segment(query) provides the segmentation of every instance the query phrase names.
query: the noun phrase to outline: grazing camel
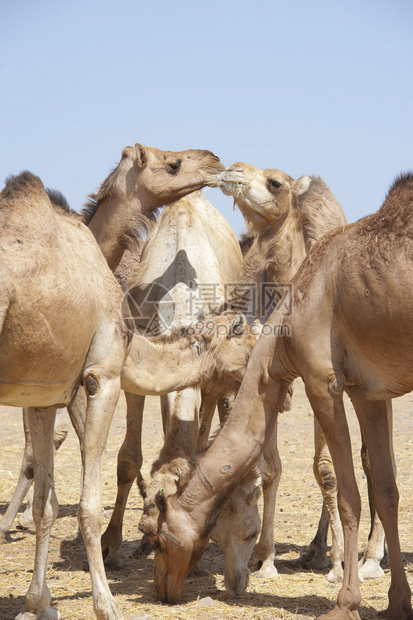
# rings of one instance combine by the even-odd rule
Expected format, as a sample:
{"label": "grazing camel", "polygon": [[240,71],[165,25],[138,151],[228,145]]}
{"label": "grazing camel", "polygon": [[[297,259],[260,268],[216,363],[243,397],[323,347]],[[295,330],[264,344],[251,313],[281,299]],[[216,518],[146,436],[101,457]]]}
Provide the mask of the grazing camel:
{"label": "grazing camel", "polygon": [[[116,270],[119,281],[124,282],[127,277],[127,271],[133,267],[142,234],[153,226],[159,206],[167,205],[188,193],[201,188],[206,185],[214,185],[224,168],[217,157],[209,151],[192,149],[178,152],[163,151],[136,143],[134,147],[128,146],[123,149],[120,162],[103,182],[96,194],[92,194],[81,216],[71,210],[62,194],[53,190],[47,190],[49,197],[55,208],[80,219],[85,222],[93,233],[111,269]],[[27,427],[25,428],[26,446],[19,480],[8,509],[0,523],[0,544],[4,541],[31,483],[25,472],[30,470],[30,447],[28,443]],[[31,525],[30,506],[22,521],[23,525]],[[62,425],[67,424],[63,415],[59,415]],[[57,427],[57,436],[61,429]],[[82,426],[81,420],[77,423]]]}
{"label": "grazing camel", "polygon": [[[403,567],[398,531],[398,493],[393,466],[387,411],[388,400],[413,390],[413,331],[410,318],[413,301],[412,274],[413,238],[413,173],[408,173],[396,179],[378,212],[344,228],[325,235],[308,254],[294,279],[294,313],[288,318],[275,309],[269,321],[273,335],[262,336],[254,349],[231,415],[211,449],[199,462],[196,471],[181,495],[165,500],[157,498],[162,514],[157,535],[153,541],[157,549],[155,560],[155,582],[160,600],[175,602],[181,597],[184,578],[205,548],[213,523],[228,493],[257,461],[271,435],[276,418],[290,383],[298,376],[303,378],[308,398],[326,438],[337,476],[338,502],[344,532],[345,546],[343,583],[334,610],[319,617],[334,620],[359,619],[358,608],[361,599],[358,575],[358,554],[357,543],[361,504],[353,467],[350,438],[343,401],[343,391],[351,397],[367,447],[371,469],[374,504],[384,528],[387,540],[391,573],[388,608],[380,615],[389,620],[412,619],[411,593]],[[283,337],[279,325],[290,326],[290,337]],[[196,494],[196,505],[189,500]]]}
{"label": "grazing camel", "polygon": [[[209,203],[201,192],[195,192],[177,202],[161,215],[156,227],[149,236],[143,250],[140,263],[130,276],[128,295],[131,307],[135,312],[135,324],[148,334],[161,330],[165,332],[187,325],[192,322],[206,322],[225,303],[225,285],[239,281],[242,259],[238,241],[224,217]],[[115,568],[121,568],[123,563],[119,553],[122,542],[122,523],[127,500],[132,485],[136,478],[145,501],[144,516],[147,506],[153,506],[153,497],[161,486],[165,490],[170,487],[166,477],[172,478],[172,487],[175,491],[175,468],[165,466],[177,457],[192,458],[195,454],[198,426],[198,415],[201,389],[195,387],[187,391],[169,394],[161,399],[164,433],[164,446],[158,459],[153,465],[151,477],[155,476],[155,482],[144,484],[140,471],[142,463],[141,434],[144,399],[127,394],[128,416],[125,439],[118,455],[118,491],[114,510],[108,527],[102,538],[102,547],[106,565]],[[223,382],[217,378],[213,381],[215,398],[211,406],[212,410],[220,393],[226,390],[228,381]],[[137,552],[145,551],[147,538],[145,536]],[[158,512],[153,508],[150,517],[156,521]]]}
{"label": "grazing camel", "polygon": [[[341,207],[324,182],[318,177],[303,176],[296,181],[280,170],[269,169],[261,170],[250,164],[238,162],[232,165],[221,175],[219,185],[224,193],[232,196],[244,216],[248,232],[252,239],[245,253],[242,283],[250,286],[248,315],[257,316],[264,322],[270,315],[275,303],[283,304],[287,313],[291,312],[289,284],[310,249],[321,236],[334,228],[345,225],[345,217]],[[328,511],[332,528],[331,558],[333,566],[328,576],[329,581],[342,580],[343,543],[341,526],[336,501],[336,490],[333,467],[324,437],[315,418],[315,441],[314,473],[322,491],[327,511],[323,509],[318,532],[307,553],[301,561],[307,568],[323,568],[328,565],[327,548]],[[275,550],[273,528],[276,496],[282,470],[277,444],[277,425],[275,425],[273,435],[265,450],[263,476],[264,507],[261,537],[255,550],[252,564],[258,577],[277,577],[278,573],[274,563]],[[231,307],[237,307],[241,301],[235,298]],[[271,300],[270,291],[276,299]]]}
{"label": "grazing camel", "polygon": [[[248,562],[260,530],[260,517],[257,504],[262,491],[262,479],[259,467],[253,467],[226,499],[221,511],[211,532],[211,538],[218,543],[223,553],[225,561],[224,583],[227,591],[233,596],[241,595],[247,586],[249,578]],[[156,499],[161,488],[164,499],[182,491],[194,472],[199,455],[194,459],[188,461],[184,456],[177,457],[174,450],[174,456],[165,463],[157,466],[157,470],[147,484],[143,482],[141,490],[144,498],[144,510],[138,527],[152,541],[157,534],[159,515],[159,511]],[[206,451],[213,442],[213,437],[205,449]]]}
{"label": "grazing camel", "polygon": [[[0,348],[0,403],[10,406],[26,406],[33,453],[34,492],[33,513],[36,529],[36,548],[33,578],[26,597],[25,611],[19,615],[19,620],[58,618],[58,612],[50,606],[51,597],[45,581],[48,544],[51,528],[57,515],[58,506],[53,483],[53,430],[57,406],[77,407],[77,397],[82,398],[81,383],[85,389],[87,404],[80,436],[83,468],[79,520],[87,551],[92,587],[94,610],[98,618],[112,619],[121,618],[107,584],[100,546],[100,483],[101,460],[112,417],[121,389],[142,394],[158,394],[207,380],[213,374],[227,371],[240,381],[251,350],[248,340],[252,338],[243,318],[230,313],[222,316],[212,325],[185,336],[171,335],[169,347],[133,334],[133,322],[121,310],[125,308],[123,292],[110,271],[90,231],[76,219],[60,215],[53,207],[39,178],[26,172],[9,179],[0,195],[0,220],[2,289]],[[154,367],[162,374],[154,375]]]}

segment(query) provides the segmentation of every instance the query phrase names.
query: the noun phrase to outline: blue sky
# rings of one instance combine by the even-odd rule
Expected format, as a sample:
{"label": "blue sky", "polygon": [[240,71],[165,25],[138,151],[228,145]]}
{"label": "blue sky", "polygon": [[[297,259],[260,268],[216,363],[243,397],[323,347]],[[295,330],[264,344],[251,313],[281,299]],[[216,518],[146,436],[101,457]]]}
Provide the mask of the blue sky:
{"label": "blue sky", "polygon": [[[320,174],[341,203],[349,222],[378,209],[394,176],[413,167],[413,4],[410,0],[253,0],[174,0],[117,0],[72,0],[68,3],[45,0],[3,0],[1,4],[0,81],[0,181],[26,168],[39,175],[47,186],[62,190],[72,207],[78,209],[118,162],[123,146],[137,142],[168,150],[203,147],[214,151],[226,165],[243,160],[262,168],[280,168],[295,178],[304,174]],[[232,200],[214,189],[205,194],[227,218],[238,235],[243,228],[242,216],[232,209]]]}

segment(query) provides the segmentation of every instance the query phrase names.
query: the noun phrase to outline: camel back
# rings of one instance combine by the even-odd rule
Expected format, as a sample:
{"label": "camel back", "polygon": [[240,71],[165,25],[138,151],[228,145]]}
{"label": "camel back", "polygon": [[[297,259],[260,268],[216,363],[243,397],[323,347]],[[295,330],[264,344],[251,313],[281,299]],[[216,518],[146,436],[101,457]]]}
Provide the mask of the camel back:
{"label": "camel back", "polygon": [[[358,263],[359,269],[366,267],[375,267],[378,258],[380,263],[386,262],[390,264],[394,262],[396,253],[403,251],[411,258],[413,248],[411,242],[413,235],[413,173],[407,173],[399,176],[392,185],[380,209],[376,212],[342,228],[335,229],[322,237],[308,254],[296,276],[301,294],[309,288],[322,264],[336,264],[341,255],[346,254]],[[325,254],[331,254],[328,259]]]}

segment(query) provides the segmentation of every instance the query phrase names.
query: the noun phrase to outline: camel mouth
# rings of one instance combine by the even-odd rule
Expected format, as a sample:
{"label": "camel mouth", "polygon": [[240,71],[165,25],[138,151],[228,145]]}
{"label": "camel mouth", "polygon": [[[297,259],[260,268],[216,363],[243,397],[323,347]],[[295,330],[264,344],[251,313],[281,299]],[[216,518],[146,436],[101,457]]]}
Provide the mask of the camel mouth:
{"label": "camel mouth", "polygon": [[209,168],[206,174],[206,185],[210,187],[218,187],[222,175],[226,170],[224,165],[220,161],[213,168]]}
{"label": "camel mouth", "polygon": [[239,177],[232,178],[228,176],[228,172],[224,172],[221,176],[219,180],[218,185],[221,190],[225,195],[237,197],[242,195],[244,189],[249,184]]}

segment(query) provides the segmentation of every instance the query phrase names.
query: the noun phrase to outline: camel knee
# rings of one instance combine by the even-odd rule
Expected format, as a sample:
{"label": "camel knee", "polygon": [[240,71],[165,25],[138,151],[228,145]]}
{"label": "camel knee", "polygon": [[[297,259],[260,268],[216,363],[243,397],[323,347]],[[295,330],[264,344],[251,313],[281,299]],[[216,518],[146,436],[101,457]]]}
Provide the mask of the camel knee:
{"label": "camel knee", "polygon": [[278,459],[272,463],[270,467],[268,466],[268,462],[266,462],[266,466],[265,471],[262,472],[262,485],[264,491],[278,484],[280,480],[282,473],[282,465],[281,460]]}
{"label": "camel knee", "polygon": [[23,471],[25,476],[28,480],[33,480],[34,476],[33,462],[29,462],[31,463],[26,463]]}
{"label": "camel knee", "polygon": [[118,456],[117,471],[117,477],[118,485],[124,485],[133,483],[137,477],[142,465],[142,457],[138,458],[130,456],[126,453],[122,453],[120,452]]}
{"label": "camel knee", "polygon": [[53,489],[48,500],[39,499],[35,494],[33,499],[32,510],[33,519],[36,525],[36,526],[41,523],[44,524],[50,524],[50,528],[52,524],[53,524],[57,517],[59,508],[58,501],[55,493]]}
{"label": "camel knee", "polygon": [[336,479],[334,470],[332,462],[330,457],[315,455],[313,465],[313,469],[314,475],[320,487],[325,491],[330,493],[335,491],[337,487]]}
{"label": "camel knee", "polygon": [[95,532],[101,528],[102,522],[102,518],[103,514],[100,506],[94,506],[87,504],[81,500],[79,504],[77,514],[80,527],[84,540],[88,539],[87,538],[87,534],[91,532]]}
{"label": "camel knee", "polygon": [[386,485],[380,483],[376,485],[375,492],[375,503],[380,518],[380,514],[385,511],[393,513],[397,513],[398,509],[399,501],[399,493],[396,484],[390,483]]}

